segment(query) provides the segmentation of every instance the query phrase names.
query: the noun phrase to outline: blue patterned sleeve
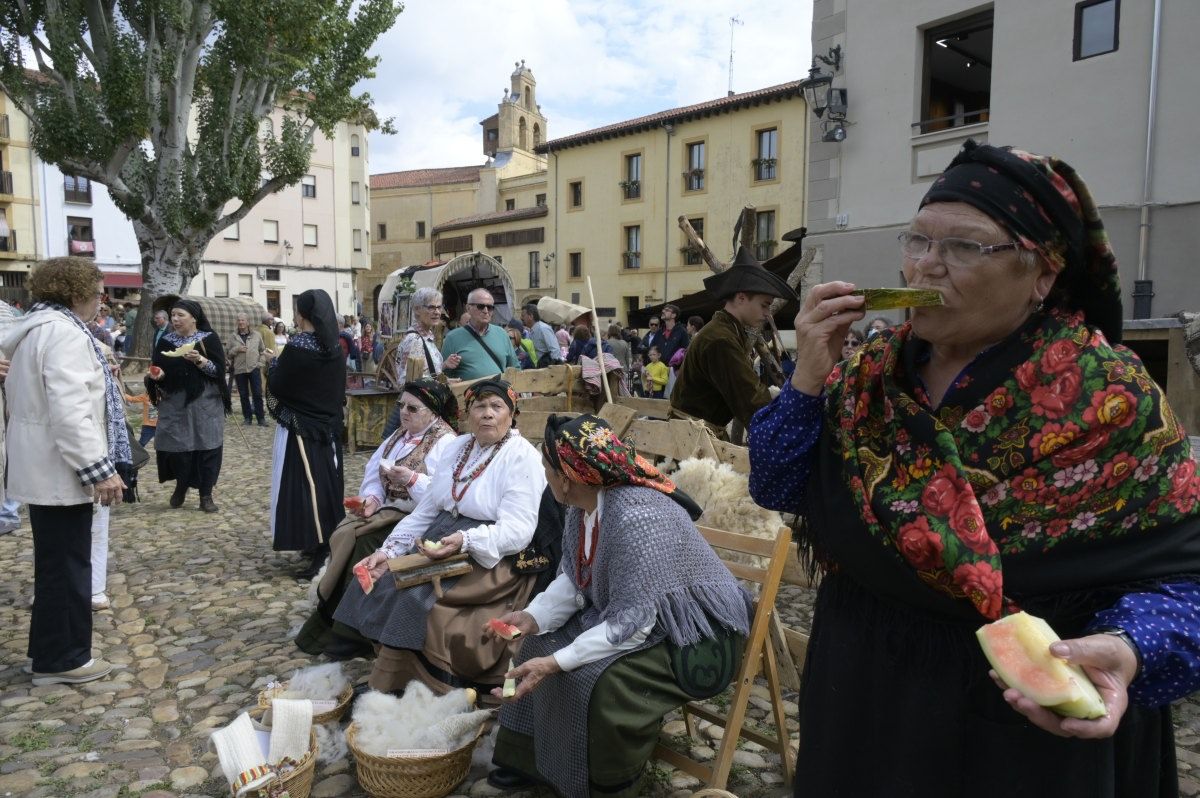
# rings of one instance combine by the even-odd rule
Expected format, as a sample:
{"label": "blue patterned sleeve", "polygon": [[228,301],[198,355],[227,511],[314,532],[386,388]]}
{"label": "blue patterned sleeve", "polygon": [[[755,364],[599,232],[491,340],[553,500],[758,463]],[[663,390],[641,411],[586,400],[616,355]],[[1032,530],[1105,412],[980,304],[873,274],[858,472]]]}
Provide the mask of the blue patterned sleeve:
{"label": "blue patterned sleeve", "polygon": [[1200,583],[1193,581],[1181,581],[1162,585],[1157,591],[1131,593],[1124,596],[1112,607],[1097,614],[1090,628],[1116,627],[1125,631],[1137,645],[1142,659],[1142,671],[1129,687],[1130,701],[1146,706],[1161,706],[1200,690]]}
{"label": "blue patterned sleeve", "polygon": [[748,437],[751,471],[749,479],[750,494],[756,503],[765,508],[794,513],[799,511],[812,468],[815,447],[821,432],[823,420],[824,395],[812,396],[796,390],[788,380],[779,395],[769,404],[758,411],[751,420]]}

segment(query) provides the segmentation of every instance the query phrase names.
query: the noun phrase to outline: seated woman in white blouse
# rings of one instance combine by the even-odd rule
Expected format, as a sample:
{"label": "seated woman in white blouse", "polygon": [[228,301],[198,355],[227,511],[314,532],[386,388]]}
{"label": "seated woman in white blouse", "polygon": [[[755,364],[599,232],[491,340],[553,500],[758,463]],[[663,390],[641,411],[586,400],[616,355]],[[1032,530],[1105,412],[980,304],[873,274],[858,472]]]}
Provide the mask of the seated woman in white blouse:
{"label": "seated woman in white blouse", "polygon": [[[420,679],[436,691],[465,686],[488,689],[501,683],[513,650],[509,641],[486,638],[480,630],[486,621],[525,606],[533,592],[535,576],[523,569],[520,556],[533,542],[545,480],[538,451],[513,429],[517,398],[507,383],[499,380],[484,380],[473,384],[464,397],[472,431],[453,440],[436,463],[429,487],[410,515],[399,523],[377,551],[360,561],[375,579],[371,593],[364,593],[355,579],[348,585],[333,618],[381,645],[368,683],[374,690],[400,691],[413,679]],[[436,561],[465,551],[474,569],[469,574],[441,581],[443,595],[439,598],[429,583],[398,590],[388,574],[387,559],[416,551]],[[423,539],[443,544],[431,550],[416,545]]]}
{"label": "seated woman in white blouse", "polygon": [[410,513],[428,490],[438,461],[456,437],[459,413],[458,402],[451,390],[439,382],[425,378],[405,385],[398,403],[401,421],[399,429],[386,438],[367,463],[358,496],[346,501],[348,514],[330,536],[330,556],[317,588],[317,607],[297,635],[295,642],[300,649],[311,654],[325,654],[337,660],[373,654],[369,643],[352,630],[333,622],[333,616],[346,586],[352,577],[351,566],[376,550],[400,520]]}
{"label": "seated woman in white blouse", "polygon": [[562,796],[637,796],[639,778],[655,744],[663,715],[688,701],[714,696],[729,684],[739,663],[751,613],[750,598],[693,525],[701,509],[596,416],[549,417],[543,443],[544,470],[555,497],[568,506],[558,577],[522,611],[514,611],[500,619],[521,629],[523,642],[510,677],[518,680],[517,695],[503,706],[493,761],[500,766],[487,777],[491,785],[508,791],[544,781]]}

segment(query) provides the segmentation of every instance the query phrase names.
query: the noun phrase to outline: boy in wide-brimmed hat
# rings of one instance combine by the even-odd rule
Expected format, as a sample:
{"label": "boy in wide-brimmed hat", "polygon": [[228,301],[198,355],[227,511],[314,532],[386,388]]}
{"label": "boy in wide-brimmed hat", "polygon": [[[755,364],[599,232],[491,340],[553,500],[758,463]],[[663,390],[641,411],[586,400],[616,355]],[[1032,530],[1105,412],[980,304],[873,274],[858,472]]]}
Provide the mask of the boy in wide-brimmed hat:
{"label": "boy in wide-brimmed hat", "polygon": [[796,299],[796,294],[786,282],[761,266],[743,245],[729,269],[704,279],[705,288],[716,298],[724,301],[724,305],[691,341],[671,396],[671,412],[673,416],[703,420],[718,436],[723,437],[725,427],[734,417],[746,426],[755,412],[770,402],[770,393],[754,371],[748,329],[761,327],[770,315],[770,307],[775,298]]}

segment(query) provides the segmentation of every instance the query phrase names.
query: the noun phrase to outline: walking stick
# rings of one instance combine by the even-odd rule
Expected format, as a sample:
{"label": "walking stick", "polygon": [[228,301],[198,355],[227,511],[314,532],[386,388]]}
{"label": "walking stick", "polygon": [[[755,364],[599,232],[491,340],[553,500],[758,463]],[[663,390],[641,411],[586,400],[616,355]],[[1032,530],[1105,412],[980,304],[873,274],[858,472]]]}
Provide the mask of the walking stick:
{"label": "walking stick", "polygon": [[592,312],[593,320],[593,327],[596,334],[597,350],[597,359],[600,366],[600,372],[607,402],[612,404],[613,400],[610,387],[607,379],[606,366],[604,358],[603,345],[603,340],[600,335],[599,321],[596,309],[596,303],[590,275],[587,275],[587,282],[591,303],[590,308]]}

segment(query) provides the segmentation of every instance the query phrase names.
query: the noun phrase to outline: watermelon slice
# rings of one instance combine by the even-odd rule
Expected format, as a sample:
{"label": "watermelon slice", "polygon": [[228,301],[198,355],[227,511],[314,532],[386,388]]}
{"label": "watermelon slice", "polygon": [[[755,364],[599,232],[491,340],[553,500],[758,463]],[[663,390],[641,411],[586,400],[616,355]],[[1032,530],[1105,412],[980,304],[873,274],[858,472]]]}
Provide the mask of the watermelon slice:
{"label": "watermelon slice", "polygon": [[346,497],[343,503],[346,509],[354,511],[361,511],[365,504],[365,500],[362,496]]}
{"label": "watermelon slice", "polygon": [[154,379],[160,379],[163,375],[163,371],[159,366],[151,365],[148,370],[149,375]]}
{"label": "watermelon slice", "polygon": [[497,635],[502,638],[508,640],[513,640],[521,635],[521,631],[517,626],[506,623],[498,619],[492,619],[487,622],[488,627]]}
{"label": "watermelon slice", "polygon": [[1002,680],[1038,704],[1066,717],[1089,719],[1104,717],[1108,713],[1103,700],[1081,667],[1054,656],[1048,647],[1061,639],[1043,619],[1021,612],[981,627],[975,632],[986,657]]}
{"label": "watermelon slice", "polygon": [[[506,678],[503,684],[501,698],[511,698],[515,696],[516,692],[516,678]],[[510,658],[509,671],[513,670],[515,666],[513,660]]]}
{"label": "watermelon slice", "polygon": [[369,594],[373,588],[374,580],[369,570],[365,565],[360,564],[355,566],[352,570],[362,589],[365,594]]}

